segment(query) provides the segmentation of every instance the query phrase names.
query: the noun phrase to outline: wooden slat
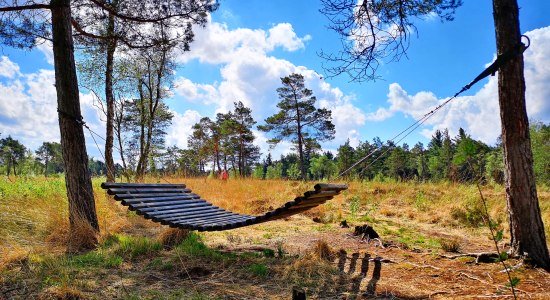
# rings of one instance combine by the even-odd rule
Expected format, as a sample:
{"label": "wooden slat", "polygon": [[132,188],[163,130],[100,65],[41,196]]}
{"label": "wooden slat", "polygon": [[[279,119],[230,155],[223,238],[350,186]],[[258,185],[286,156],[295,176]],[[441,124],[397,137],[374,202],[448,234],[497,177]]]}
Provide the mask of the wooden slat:
{"label": "wooden slat", "polygon": [[199,209],[189,210],[185,213],[181,213],[175,214],[171,216],[162,216],[162,220],[173,222],[177,222],[185,220],[199,216],[203,216],[208,215],[219,212],[228,212],[218,207],[212,206],[208,209],[200,208]]}
{"label": "wooden slat", "polygon": [[116,194],[115,197],[116,200],[130,199],[151,198],[173,197],[183,197],[200,198],[200,196],[196,194],[192,193],[183,193],[179,194],[171,193],[164,193],[152,194],[150,193],[140,194],[122,193],[120,194]]}
{"label": "wooden slat", "polygon": [[211,226],[215,225],[219,228],[224,227],[230,227],[227,225],[245,224],[248,219],[244,219],[240,218],[238,219],[234,218],[230,219],[226,217],[226,221],[231,223],[216,224],[211,223],[216,221],[205,221],[200,224],[196,221],[184,223],[172,223],[173,226],[176,226],[180,228],[196,230],[202,231],[201,227],[207,226]]}
{"label": "wooden slat", "polygon": [[224,210],[218,207],[211,205],[212,206],[207,206],[195,208],[191,208],[183,212],[172,213],[160,215],[155,215],[154,218],[157,219],[167,220],[169,221],[174,217],[179,217],[183,215],[192,214],[194,214],[200,211],[200,214],[205,213],[207,213],[217,211]]}
{"label": "wooden slat", "polygon": [[178,214],[174,216],[168,217],[163,217],[163,221],[164,220],[168,222],[175,222],[183,220],[186,218],[193,217],[199,215],[207,214],[213,212],[221,211],[224,210],[218,207],[210,206],[212,207],[206,208],[199,208],[191,210],[185,213]]}
{"label": "wooden slat", "polygon": [[[139,211],[144,213],[148,212],[161,211],[165,211],[177,209],[190,208],[206,206],[211,206],[212,204],[208,202],[204,201],[198,202],[182,203],[181,200],[178,204],[168,205],[163,206],[143,207],[137,207],[135,206],[140,204],[133,205],[129,206],[132,208]],[[207,204],[205,205],[198,205],[200,204]]]}
{"label": "wooden slat", "polygon": [[147,214],[150,216],[157,216],[173,214],[178,213],[185,213],[189,211],[191,209],[202,207],[212,207],[214,206],[210,203],[205,201],[204,203],[199,203],[191,204],[183,208],[171,209],[163,211],[149,211],[145,212],[140,210],[141,213]]}
{"label": "wooden slat", "polygon": [[111,188],[107,190],[109,195],[122,194],[144,194],[153,193],[151,194],[160,193],[186,193],[185,189],[173,188],[153,188],[141,187],[139,188]]}
{"label": "wooden slat", "polygon": [[345,184],[333,184],[323,183],[319,183],[314,186],[314,189],[317,191],[340,191],[345,190],[349,187]]}
{"label": "wooden slat", "polygon": [[[339,194],[339,192],[337,191],[320,191],[313,194],[305,195],[306,197],[306,199],[312,199],[324,197],[330,196],[334,196]],[[309,193],[308,191],[306,194]]]}
{"label": "wooden slat", "polygon": [[178,221],[174,221],[172,222],[182,224],[189,223],[193,223],[198,220],[204,220],[218,217],[227,216],[234,214],[226,210],[222,210],[222,211],[208,213],[194,216],[187,218],[182,219]]}
{"label": "wooden slat", "polygon": [[160,207],[167,206],[184,204],[199,203],[207,202],[206,200],[200,199],[182,199],[178,200],[171,201],[153,202],[145,202],[129,203],[125,200],[122,201],[123,204],[135,208],[139,209],[143,208]]}
{"label": "wooden slat", "polygon": [[230,219],[219,221],[213,222],[209,222],[201,224],[194,223],[194,224],[199,230],[204,231],[206,227],[214,228],[219,230],[224,229],[230,229],[245,226],[250,225],[255,223],[253,219],[235,218],[237,219]]}
{"label": "wooden slat", "polygon": [[200,220],[194,221],[193,220],[193,224],[201,225],[210,224],[220,224],[230,222],[231,220],[235,221],[239,220],[240,221],[245,221],[249,219],[251,220],[255,218],[253,216],[234,214],[230,215],[218,217],[205,218]]}
{"label": "wooden slat", "polygon": [[107,183],[105,182],[101,184],[102,189],[117,188],[129,188],[148,187],[152,188],[154,187],[175,188],[184,188],[187,186],[184,184],[162,184],[140,183]]}
{"label": "wooden slat", "polygon": [[124,203],[122,204],[145,203],[161,203],[173,201],[193,201],[200,200],[200,198],[187,195],[188,194],[184,194],[182,195],[176,195],[164,197],[160,197],[138,198],[131,198],[117,199],[117,197],[114,198],[118,201],[120,201]]}
{"label": "wooden slat", "polygon": [[230,217],[232,216],[228,216],[226,217],[222,217],[215,219],[196,221],[185,223],[183,223],[189,225],[193,226],[197,226],[218,225],[223,225],[230,224],[233,222],[238,222],[245,221],[246,219],[236,216]]}

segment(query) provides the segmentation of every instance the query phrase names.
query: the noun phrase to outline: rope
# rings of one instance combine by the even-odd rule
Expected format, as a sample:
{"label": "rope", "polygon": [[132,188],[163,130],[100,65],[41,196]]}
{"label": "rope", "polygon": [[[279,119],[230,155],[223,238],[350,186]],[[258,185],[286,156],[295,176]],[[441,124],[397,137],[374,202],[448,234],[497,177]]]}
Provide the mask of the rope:
{"label": "rope", "polygon": [[[60,114],[69,119],[71,119],[81,125],[89,131],[92,138],[100,154],[104,161],[106,163],[106,159],[96,139],[94,135],[106,141],[106,139],[92,130],[86,123],[81,115],[77,117],[58,108],[57,111]],[[114,166],[110,168],[105,165],[107,172],[114,176],[116,173],[116,169],[114,172],[112,168],[114,167]],[[113,145],[114,149],[120,150],[120,149]]]}
{"label": "rope", "polygon": [[[439,105],[429,112],[423,115],[423,117],[416,121],[388,141],[397,144],[408,136],[424,123],[438,111],[454,99],[464,92],[470,89],[471,87],[484,78],[490,75],[494,75],[498,69],[514,58],[518,55],[523,53],[530,45],[530,40],[528,36],[522,35],[527,41],[527,45],[526,45],[520,41],[516,46],[503,54],[497,56],[496,60],[473,80],[462,88],[450,98]],[[336,180],[340,179],[342,177],[375,153],[383,148],[383,144],[377,147],[365,156],[348,168],[339,174]],[[360,175],[369,167],[373,164],[385,154],[393,148],[390,147],[365,167],[359,174]],[[405,134],[402,138],[397,141],[394,140],[403,134]]]}

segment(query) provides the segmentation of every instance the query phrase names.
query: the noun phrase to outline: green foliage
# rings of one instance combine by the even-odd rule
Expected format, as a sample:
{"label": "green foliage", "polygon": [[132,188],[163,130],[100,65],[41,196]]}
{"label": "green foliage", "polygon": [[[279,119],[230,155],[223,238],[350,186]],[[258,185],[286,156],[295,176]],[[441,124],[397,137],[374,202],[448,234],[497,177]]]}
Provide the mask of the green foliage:
{"label": "green foliage", "polygon": [[428,198],[426,196],[423,191],[418,191],[416,195],[414,201],[414,207],[420,211],[425,211],[429,208],[430,204],[430,202]]}
{"label": "green foliage", "polygon": [[292,180],[298,180],[301,178],[301,174],[298,163],[294,163],[292,164],[291,164],[287,171],[287,177]]}
{"label": "green foliage", "polygon": [[283,177],[283,164],[280,162],[278,162],[271,166],[268,166],[266,174],[266,179],[279,179]]}
{"label": "green foliage", "polygon": [[59,173],[63,172],[64,168],[62,155],[61,148],[61,144],[54,142],[44,142],[35,152],[37,156],[37,161],[38,161],[44,164],[44,172],[43,172],[45,176],[52,173]]}
{"label": "green foliage", "polygon": [[13,170],[14,175],[17,175],[17,167],[25,157],[26,147],[17,140],[12,138],[13,137],[9,136],[0,140],[0,164],[5,165],[5,173],[9,176]]}
{"label": "green foliage", "polygon": [[264,179],[265,177],[264,169],[262,165],[258,164],[255,165],[252,175],[253,178],[260,179]]}
{"label": "green foliage", "polygon": [[454,208],[451,212],[451,216],[462,224],[471,227],[478,227],[483,226],[484,222],[485,213],[482,204],[477,201],[473,201],[469,198],[465,203],[465,204],[458,208]]}
{"label": "green foliage", "polygon": [[530,126],[531,143],[533,154],[533,165],[536,178],[538,183],[543,184],[550,185],[550,124],[535,123]]}
{"label": "green foliage", "polygon": [[502,241],[503,237],[503,230],[498,230],[496,233],[495,237],[495,241],[498,242]]}
{"label": "green foliage", "polygon": [[275,251],[271,249],[264,249],[262,252],[265,257],[270,258],[275,257]]}
{"label": "green foliage", "polygon": [[509,283],[507,283],[507,286],[510,287],[517,287],[519,285],[520,281],[520,279],[516,277],[512,277]]}
{"label": "green foliage", "polygon": [[253,264],[248,267],[248,271],[252,273],[255,276],[265,278],[269,273],[269,268],[264,264]]}
{"label": "green foliage", "polygon": [[360,208],[360,197],[356,195],[353,195],[349,201],[350,201],[349,208],[350,206],[350,213],[352,218],[355,219]]}
{"label": "green foliage", "polygon": [[334,161],[330,159],[325,155],[320,155],[322,156],[315,157],[311,159],[309,170],[311,174],[313,179],[320,180],[325,179],[329,179],[336,175],[337,171],[337,167]]}
{"label": "green foliage", "polygon": [[277,248],[277,257],[279,258],[283,258],[285,255],[286,251],[284,249],[284,244],[282,240],[278,240],[276,244]]}
{"label": "green foliage", "polygon": [[[340,146],[337,150],[337,155],[336,162],[339,172],[343,172],[351,167],[355,162],[355,149],[350,146],[350,142],[349,137],[344,144]],[[348,174],[345,175],[349,177],[355,174],[356,170],[350,170]]]}
{"label": "green foliage", "polygon": [[498,184],[504,184],[504,163],[502,149],[500,146],[487,155],[485,159],[485,174],[487,178],[494,182]]}

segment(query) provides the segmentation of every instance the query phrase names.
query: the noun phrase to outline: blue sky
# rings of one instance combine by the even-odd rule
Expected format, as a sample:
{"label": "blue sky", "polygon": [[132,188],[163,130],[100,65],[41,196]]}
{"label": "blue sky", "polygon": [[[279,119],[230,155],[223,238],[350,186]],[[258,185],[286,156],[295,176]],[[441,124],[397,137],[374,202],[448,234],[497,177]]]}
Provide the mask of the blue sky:
{"label": "blue sky", "polygon": [[[338,36],[326,29],[328,21],[319,11],[321,1],[248,1],[224,0],[205,29],[196,29],[196,41],[191,46],[191,52],[178,55],[179,68],[175,78],[174,96],[166,101],[176,116],[167,138],[168,143],[185,147],[190,126],[203,116],[214,117],[216,112],[226,111],[232,107],[232,102],[239,100],[252,108],[254,116],[259,123],[276,111],[275,105],[278,101],[275,90],[280,84],[279,78],[294,72],[301,72],[306,78],[306,84],[315,92],[320,106],[332,109],[337,132],[335,141],[324,143],[324,148],[334,150],[348,138],[353,144],[379,136],[383,141],[390,138],[473,79],[496,56],[491,1],[466,1],[457,11],[454,21],[442,23],[437,17],[416,21],[418,36],[412,36],[407,58],[380,67],[379,74],[384,78],[375,82],[352,83],[345,74],[335,78],[324,78],[323,64],[327,63],[316,54],[320,51],[337,52],[340,48]],[[9,134],[35,149],[44,141],[59,139],[55,109],[55,94],[51,61],[51,48],[42,44],[38,49],[28,52],[3,47],[0,56],[0,133],[4,136]],[[550,6],[550,1],[520,1],[520,20],[522,32],[528,32],[533,45],[525,52],[528,111],[531,119],[550,123]],[[457,99],[406,140],[410,144],[420,141],[426,144],[433,130],[448,128],[453,136],[461,126],[474,137],[493,144],[500,132],[495,77],[480,82],[463,96]],[[104,127],[101,114],[93,104],[91,95],[81,89],[83,116],[94,130],[103,133]],[[265,134],[257,132],[257,142],[265,155],[268,151]],[[274,157],[291,149],[287,142],[272,150]],[[93,141],[87,136],[90,156],[100,157]]]}

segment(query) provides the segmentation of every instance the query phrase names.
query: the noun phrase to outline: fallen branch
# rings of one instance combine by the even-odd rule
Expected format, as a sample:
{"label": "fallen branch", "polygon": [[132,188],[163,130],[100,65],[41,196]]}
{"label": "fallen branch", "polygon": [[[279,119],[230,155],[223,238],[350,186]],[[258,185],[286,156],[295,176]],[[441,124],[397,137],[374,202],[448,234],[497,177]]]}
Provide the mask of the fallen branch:
{"label": "fallen branch", "polygon": [[[521,267],[522,265],[523,267],[523,263],[521,261],[520,263],[514,266],[508,267],[508,269],[507,267],[508,271],[512,271],[517,269]],[[506,272],[506,268],[505,270],[500,271],[500,273],[504,273]]]}
{"label": "fallen branch", "polygon": [[453,259],[464,257],[472,257],[476,259],[475,263],[491,263],[498,262],[500,257],[501,256],[497,253],[491,252],[483,252],[479,253],[468,253],[453,255],[446,255],[440,254],[439,256],[443,258],[452,259]]}
{"label": "fallen branch", "polygon": [[436,270],[440,270],[442,269],[431,265],[425,264],[426,265],[421,265],[409,262],[406,262],[409,264],[416,267],[421,268],[431,268]]}

